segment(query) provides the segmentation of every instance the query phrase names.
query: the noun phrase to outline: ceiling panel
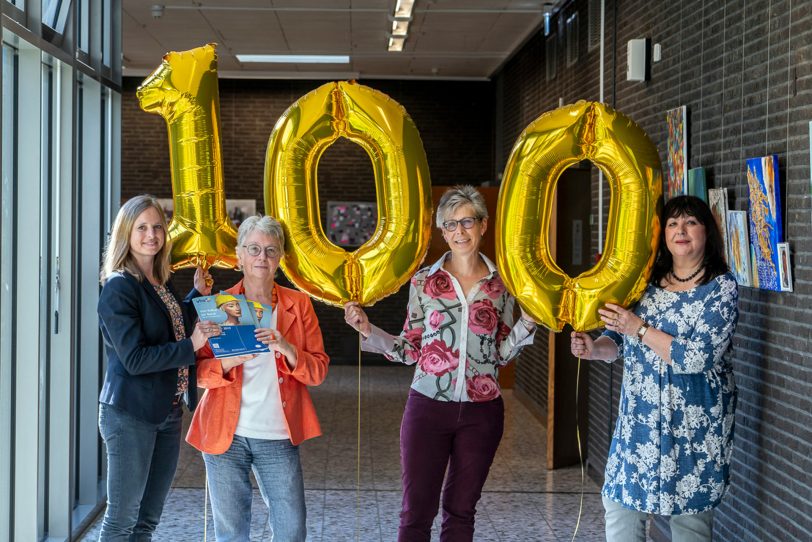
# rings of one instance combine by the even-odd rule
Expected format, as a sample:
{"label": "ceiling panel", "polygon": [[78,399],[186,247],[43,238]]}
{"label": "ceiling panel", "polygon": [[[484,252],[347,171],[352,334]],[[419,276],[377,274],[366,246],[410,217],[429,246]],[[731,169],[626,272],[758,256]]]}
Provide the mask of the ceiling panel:
{"label": "ceiling panel", "polygon": [[[391,53],[387,50],[394,0],[165,0],[159,17],[153,17],[154,0],[123,0],[123,41],[125,75],[144,75],[155,69],[165,51],[189,49],[210,42],[218,43],[220,73],[233,77],[282,78],[345,75],[361,77],[421,77],[486,79],[542,24],[541,0],[417,0],[403,53]],[[257,54],[351,54],[351,65],[311,64],[239,64],[234,57],[236,53]]]}

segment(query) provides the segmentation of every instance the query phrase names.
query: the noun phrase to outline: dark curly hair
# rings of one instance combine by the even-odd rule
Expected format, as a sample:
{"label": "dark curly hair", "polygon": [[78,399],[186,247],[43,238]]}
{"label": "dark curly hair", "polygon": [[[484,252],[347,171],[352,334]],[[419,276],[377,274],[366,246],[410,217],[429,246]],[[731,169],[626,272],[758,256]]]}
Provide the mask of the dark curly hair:
{"label": "dark curly hair", "polygon": [[701,199],[695,196],[684,195],[671,198],[665,205],[661,214],[661,228],[659,245],[651,276],[651,283],[659,285],[662,279],[671,272],[673,264],[672,255],[668,249],[665,238],[666,224],[669,219],[685,215],[694,217],[705,226],[706,234],[703,263],[704,271],[699,280],[700,284],[705,284],[716,277],[730,271],[725,259],[725,249],[720,231],[708,205]]}

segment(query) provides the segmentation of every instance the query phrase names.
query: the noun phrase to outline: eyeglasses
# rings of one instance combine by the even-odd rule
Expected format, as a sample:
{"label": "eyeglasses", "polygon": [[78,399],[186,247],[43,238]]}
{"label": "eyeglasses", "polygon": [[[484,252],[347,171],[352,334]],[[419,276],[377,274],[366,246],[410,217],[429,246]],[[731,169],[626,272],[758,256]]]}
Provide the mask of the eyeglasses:
{"label": "eyeglasses", "polygon": [[457,220],[448,220],[442,223],[443,228],[448,232],[452,232],[457,230],[458,224],[462,224],[463,228],[467,229],[471,229],[480,219],[475,217],[467,217]]}
{"label": "eyeglasses", "polygon": [[257,257],[264,251],[268,259],[275,259],[281,256],[282,252],[280,249],[275,246],[268,246],[264,248],[257,244],[251,244],[247,245],[242,245],[247,251],[249,255],[253,257]]}

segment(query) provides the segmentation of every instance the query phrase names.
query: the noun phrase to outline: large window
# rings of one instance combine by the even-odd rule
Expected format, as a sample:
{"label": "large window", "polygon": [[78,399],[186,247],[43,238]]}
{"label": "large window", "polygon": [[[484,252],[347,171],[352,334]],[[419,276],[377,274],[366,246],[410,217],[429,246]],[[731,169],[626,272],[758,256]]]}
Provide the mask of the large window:
{"label": "large window", "polygon": [[0,206],[0,465],[0,540],[62,541],[74,539],[85,524],[93,520],[105,501],[103,448],[97,431],[98,397],[104,367],[96,313],[99,264],[105,235],[117,208],[120,179],[120,68],[115,57],[120,48],[120,3],[115,0],[2,0],[4,24],[2,31],[2,186]]}
{"label": "large window", "polygon": [[0,539],[7,539],[10,532],[11,475],[12,413],[11,409],[14,346],[13,342],[13,313],[15,298],[11,293],[14,289],[14,245],[15,239],[14,216],[15,211],[14,198],[14,186],[16,159],[16,138],[17,60],[16,49],[9,44],[2,43],[2,138],[2,202],[0,224],[0,425]]}

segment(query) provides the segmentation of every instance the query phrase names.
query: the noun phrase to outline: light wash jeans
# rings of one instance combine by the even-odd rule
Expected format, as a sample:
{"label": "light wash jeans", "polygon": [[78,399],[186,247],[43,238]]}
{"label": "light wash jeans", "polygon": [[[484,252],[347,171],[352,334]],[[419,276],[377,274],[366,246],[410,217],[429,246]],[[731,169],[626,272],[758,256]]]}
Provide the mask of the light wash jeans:
{"label": "light wash jeans", "polygon": [[[627,508],[616,502],[603,496],[602,499],[605,510],[606,536],[607,542],[646,542],[646,522],[650,514],[648,514]],[[712,538],[713,510],[697,514],[685,514],[668,516],[671,532],[672,542],[710,542]]]}
{"label": "light wash jeans", "polygon": [[163,507],[177,467],[179,453],[182,421],[182,406],[174,406],[162,424],[152,424],[133,417],[124,411],[100,402],[99,419],[99,429],[106,445],[108,465],[107,482],[107,506],[99,537],[99,542],[142,542],[150,541],[161,517]]}
{"label": "light wash jeans", "polygon": [[263,500],[269,509],[269,521],[273,540],[280,542],[304,542],[306,538],[306,515],[303,479],[298,447],[291,444],[289,440],[271,440],[247,438],[235,435],[231,446],[225,453],[217,455],[204,453],[217,542],[249,542],[251,518],[252,489],[249,473],[252,469],[258,483]]}

